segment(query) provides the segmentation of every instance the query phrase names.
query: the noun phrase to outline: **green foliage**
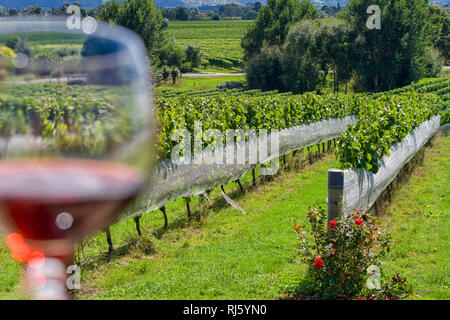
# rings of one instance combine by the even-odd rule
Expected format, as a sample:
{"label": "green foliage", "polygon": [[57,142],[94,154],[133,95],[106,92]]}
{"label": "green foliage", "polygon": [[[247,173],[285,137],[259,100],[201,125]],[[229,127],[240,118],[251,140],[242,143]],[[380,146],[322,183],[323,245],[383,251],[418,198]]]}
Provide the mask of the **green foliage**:
{"label": "green foliage", "polygon": [[[168,29],[164,32],[168,38],[176,38],[176,43],[183,47],[187,47],[191,43],[201,48],[202,53],[207,64],[209,59],[221,59],[219,67],[223,67],[222,63],[225,59],[226,68],[239,67],[244,67],[243,57],[244,53],[240,45],[241,39],[244,34],[246,28],[250,25],[251,21],[243,21],[239,20],[233,21],[228,20],[214,21],[205,21],[175,21],[171,22]],[[219,60],[211,60],[212,63],[216,63]]]}
{"label": "green foliage", "polygon": [[439,74],[442,69],[443,66],[441,58],[438,50],[432,47],[430,47],[426,49],[424,56],[423,56],[419,59],[421,68],[422,68],[421,74],[426,77],[428,78],[435,77]]}
{"label": "green foliage", "polygon": [[185,62],[189,62],[193,68],[195,68],[199,67],[203,57],[203,55],[200,47],[190,44],[189,43],[185,50]]}
{"label": "green foliage", "polygon": [[209,64],[209,65],[223,68],[228,69],[233,67],[233,63],[223,58],[208,58]]}
{"label": "green foliage", "polygon": [[160,65],[163,66],[176,67],[181,69],[184,61],[185,61],[186,57],[184,50],[179,46],[171,41],[167,41],[158,51],[157,53],[160,61]]}
{"label": "green foliage", "polygon": [[318,62],[320,65],[321,70],[326,71],[330,69],[334,71],[333,78],[334,87],[333,92],[339,91],[339,82],[349,82],[353,72],[354,54],[353,49],[354,31],[348,23],[340,19],[334,19],[330,22],[322,23],[317,32],[315,46],[316,44],[316,55],[319,57]]}
{"label": "green foliage", "polygon": [[268,5],[262,7],[256,19],[250,28],[246,32],[242,40],[241,45],[245,52],[244,60],[247,60],[255,54],[259,53],[265,40],[269,46],[275,45],[282,46],[291,26],[296,22],[302,19],[313,19],[317,17],[318,13],[309,0],[304,0],[300,2],[297,0],[268,0]]}
{"label": "green foliage", "polygon": [[441,113],[441,125],[443,125],[449,123],[450,123],[450,108],[447,109]]}
{"label": "green foliage", "polygon": [[173,83],[176,83],[176,79],[180,76],[180,70],[176,67],[171,70],[171,75]]}
{"label": "green foliage", "polygon": [[299,248],[300,260],[308,266],[308,276],[312,283],[307,293],[322,299],[354,299],[363,291],[369,275],[367,271],[370,266],[379,267],[381,258],[387,253],[390,243],[390,236],[386,230],[380,230],[376,225],[372,216],[361,211],[356,211],[349,215],[345,215],[336,220],[331,220],[328,227],[326,210],[321,208],[309,208],[307,217],[311,230],[311,237],[298,225],[294,224],[294,230],[297,234],[300,243]]}
{"label": "green foliage", "polygon": [[450,34],[450,14],[438,5],[429,5],[428,9],[432,30],[432,40],[433,44],[439,51],[443,58],[443,60],[446,65],[450,64],[450,39],[448,35]]}
{"label": "green foliage", "polygon": [[341,95],[321,96],[307,94],[299,96],[287,95],[279,95],[269,92],[262,95],[251,95],[259,92],[235,92],[229,90],[222,94],[219,90],[217,95],[210,91],[198,96],[187,96],[186,92],[167,98],[158,98],[157,103],[157,108],[160,131],[159,137],[160,141],[159,149],[160,157],[164,159],[169,157],[177,142],[171,140],[172,133],[178,129],[186,129],[192,134],[194,130],[194,121],[200,121],[203,125],[203,130],[218,129],[226,138],[226,129],[283,129],[298,125],[307,124],[330,118],[338,118],[357,113],[360,108],[365,105],[368,99],[361,96],[345,96]]}
{"label": "green foliage", "polygon": [[[404,86],[425,76],[421,59],[430,43],[430,27],[428,19],[428,2],[421,0],[349,0],[345,15],[356,34],[354,45],[355,58],[354,62],[359,86],[365,91],[384,91]],[[368,29],[366,25],[368,15],[365,10],[371,5],[379,5],[381,12],[381,29]]]}
{"label": "green foliage", "polygon": [[[120,91],[128,89],[115,89],[105,86],[69,86],[61,84],[37,84],[28,86],[14,85],[8,85],[3,88],[8,95],[0,97],[0,131],[3,136],[31,133],[43,137],[44,141],[48,144],[48,148],[69,153],[83,153],[93,155],[99,155],[113,150],[115,146],[124,142],[132,134],[133,128],[126,110],[130,103],[126,99],[127,92]],[[120,102],[121,108],[115,108]]]}
{"label": "green foliage", "polygon": [[302,93],[315,90],[321,80],[320,73],[320,66],[316,58],[317,54],[316,45],[317,25],[307,19],[299,22],[291,29],[286,38],[283,54],[282,63],[283,73],[281,77],[287,90],[296,93]]}
{"label": "green foliage", "polygon": [[124,7],[121,1],[113,0],[113,1],[109,1],[103,4],[100,12],[98,16],[100,20],[112,23],[116,23],[117,22],[117,18],[121,16]]}
{"label": "green foliage", "polygon": [[338,141],[336,152],[337,157],[342,164],[344,168],[362,168],[377,174],[380,166],[380,161],[384,155],[389,155],[389,151],[394,144],[400,141],[414,129],[422,123],[435,115],[444,108],[444,104],[440,98],[433,94],[419,94],[412,92],[404,95],[396,96],[383,95],[376,100],[367,103],[364,107],[360,109],[358,122],[354,125],[349,126],[347,130],[342,134]]}
{"label": "green foliage", "polygon": [[284,86],[281,80],[282,67],[281,64],[281,50],[276,46],[269,47],[266,42],[262,48],[260,53],[250,58],[248,62],[247,75],[246,75],[248,84],[250,89],[271,90],[283,90]]}
{"label": "green foliage", "polygon": [[176,19],[179,21],[188,21],[189,19],[189,10],[185,7],[184,7],[181,6],[176,8]]}
{"label": "green foliage", "polygon": [[156,53],[163,43],[164,37],[162,32],[163,22],[163,18],[160,10],[156,8],[155,3],[151,0],[125,0],[123,5],[115,1],[108,3],[103,7],[99,15],[100,18],[109,22],[118,24],[132,30],[141,37],[150,55],[152,62],[157,65],[157,57]]}

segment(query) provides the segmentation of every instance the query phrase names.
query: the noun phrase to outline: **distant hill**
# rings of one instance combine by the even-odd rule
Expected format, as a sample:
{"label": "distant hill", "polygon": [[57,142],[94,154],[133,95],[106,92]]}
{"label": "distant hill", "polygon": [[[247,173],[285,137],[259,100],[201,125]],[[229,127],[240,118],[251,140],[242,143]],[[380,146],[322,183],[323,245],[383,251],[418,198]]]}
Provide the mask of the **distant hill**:
{"label": "distant hill", "polygon": [[[166,7],[170,7],[185,6],[190,8],[204,6],[216,6],[226,4],[239,4],[244,5],[248,3],[260,2],[266,4],[268,0],[154,0],[157,6],[161,8]],[[60,7],[66,2],[72,3],[77,0],[0,0],[0,5],[6,8],[15,8],[22,9],[28,6],[36,4],[45,9]],[[83,8],[91,8],[109,0],[78,0]],[[326,4],[332,4],[336,5],[337,3],[344,4],[348,1],[346,0],[312,0],[313,4],[319,7]]]}
{"label": "distant hill", "polygon": [[[244,5],[248,3],[261,2],[262,4],[266,4],[268,0],[154,0],[157,6],[161,8],[168,7],[186,6],[190,8],[204,6],[216,6],[226,4],[239,4]],[[15,8],[22,9],[28,6],[36,4],[45,9],[49,9],[62,6],[66,1],[72,3],[77,0],[0,0],[0,6],[7,8]],[[317,7],[321,7],[324,5],[338,5],[336,4],[345,5],[349,0],[312,0],[312,3]],[[83,8],[92,8],[104,2],[111,1],[109,0],[78,0]],[[449,5],[450,0],[432,0],[429,2],[445,5]]]}
{"label": "distant hill", "polygon": [[77,1],[81,4],[83,8],[92,8],[102,3],[102,0],[0,0],[0,6],[7,8],[12,8],[23,9],[28,6],[32,6],[36,4],[45,9],[57,8],[62,6],[65,2],[72,3]]}

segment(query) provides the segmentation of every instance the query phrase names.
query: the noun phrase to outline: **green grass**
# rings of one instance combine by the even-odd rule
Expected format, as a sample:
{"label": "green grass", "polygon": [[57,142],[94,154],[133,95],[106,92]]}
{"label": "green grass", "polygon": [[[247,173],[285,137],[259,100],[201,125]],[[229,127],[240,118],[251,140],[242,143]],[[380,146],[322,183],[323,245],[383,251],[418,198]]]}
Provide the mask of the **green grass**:
{"label": "green grass", "polygon": [[450,255],[448,248],[450,241],[450,192],[449,188],[450,174],[450,137],[440,138],[432,149],[427,149],[423,166],[417,167],[407,184],[402,187],[393,198],[393,203],[388,207],[387,214],[380,219],[384,225],[392,230],[393,238],[392,250],[384,267],[386,273],[399,273],[405,276],[413,284],[414,294],[420,299],[450,299],[449,277]]}
{"label": "green grass", "polygon": [[206,58],[232,58],[242,60],[244,52],[240,45],[241,41],[246,29],[253,21],[236,20],[232,21],[173,21],[169,23],[169,27],[166,33],[168,37],[174,37],[177,43],[184,46],[190,43],[201,47]]}
{"label": "green grass", "polygon": [[56,49],[60,49],[64,48],[68,49],[81,50],[83,44],[86,39],[86,35],[75,34],[63,32],[64,33],[56,32],[29,32],[24,35],[20,33],[4,35],[0,36],[0,44],[4,43],[8,40],[14,39],[16,37],[23,38],[27,42],[31,49],[34,57],[37,57],[43,55],[52,55],[55,53]]}
{"label": "green grass", "polygon": [[232,76],[213,77],[197,78],[184,78],[182,77],[177,80],[176,84],[174,84],[170,81],[157,87],[159,89],[176,88],[181,88],[193,90],[198,90],[211,89],[215,88],[219,84],[226,81],[231,81],[246,82],[246,76]]}
{"label": "green grass", "polygon": [[[182,224],[173,227],[159,238],[153,239],[154,253],[149,255],[132,252],[107,264],[102,263],[95,267],[84,271],[81,298],[98,299],[134,298],[141,299],[271,299],[284,289],[280,286],[298,272],[298,266],[294,260],[295,256],[296,238],[291,229],[294,220],[302,221],[308,205],[312,203],[325,205],[326,189],[326,170],[335,164],[330,155],[325,160],[315,164],[304,172],[285,172],[274,181],[258,187],[241,197],[232,196],[248,214],[246,215],[230,207],[219,200],[218,205],[209,211],[207,219],[201,223]],[[237,185],[231,184],[224,189],[231,194]],[[168,206],[168,212],[173,212],[177,208]],[[218,198],[218,192],[214,191],[212,198]]]}
{"label": "green grass", "polygon": [[[114,255],[109,265],[102,258],[82,266],[82,290],[76,297],[83,299],[270,299],[298,283],[305,269],[295,262],[296,246],[296,237],[292,229],[293,220],[304,225],[306,209],[313,204],[325,206],[327,169],[338,165],[331,154],[323,159],[305,168],[284,171],[272,181],[267,182],[240,195],[236,184],[232,183],[225,187],[226,192],[246,211],[245,215],[224,203],[216,189],[212,194],[214,207],[204,216],[195,208],[193,222],[183,219],[171,225],[167,233],[158,233],[156,237],[147,235],[150,231],[162,226],[163,221],[160,212],[149,213],[142,218],[141,223],[145,234],[138,246]],[[432,149],[427,149],[424,165],[417,167],[407,183],[394,194],[393,203],[388,206],[387,213],[379,218],[380,223],[393,231],[393,247],[381,268],[386,274],[401,273],[413,284],[414,296],[425,299],[449,299],[448,276],[449,254],[447,250],[449,239],[449,195],[448,186],[449,176],[450,138],[439,138]],[[21,266],[11,260],[3,241],[0,245],[0,298],[17,298]],[[112,226],[111,231],[115,246],[135,238],[134,222],[129,219]],[[89,256],[107,249],[104,233],[98,234],[86,241],[85,254]],[[184,201],[178,200],[166,206],[170,221],[185,211]],[[251,179],[248,174],[242,181],[247,184]],[[192,206],[198,203],[195,196]]]}

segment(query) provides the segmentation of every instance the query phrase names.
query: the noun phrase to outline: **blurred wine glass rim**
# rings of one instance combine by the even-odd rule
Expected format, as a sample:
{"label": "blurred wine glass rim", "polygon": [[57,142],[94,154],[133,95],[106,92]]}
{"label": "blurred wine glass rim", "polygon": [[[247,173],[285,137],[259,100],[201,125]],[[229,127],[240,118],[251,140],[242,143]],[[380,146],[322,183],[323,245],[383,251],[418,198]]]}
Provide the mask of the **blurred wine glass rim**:
{"label": "blurred wine glass rim", "polygon": [[[122,45],[126,50],[126,54],[130,56],[127,61],[132,61],[135,65],[135,70],[141,74],[137,76],[141,79],[145,79],[146,85],[150,85],[151,77],[151,70],[146,48],[139,36],[127,28],[101,21],[97,21],[97,26],[94,33],[85,33],[82,28],[69,29],[67,25],[67,20],[70,16],[65,17],[55,16],[17,16],[15,17],[4,17],[0,18],[0,36],[10,34],[22,34],[34,32],[60,33],[84,35],[88,38],[94,37],[116,42]],[[108,61],[102,60],[108,57],[103,56],[97,59],[92,57],[88,60],[95,59],[90,65],[92,68],[96,63],[98,68],[107,63],[111,63],[112,58]]]}

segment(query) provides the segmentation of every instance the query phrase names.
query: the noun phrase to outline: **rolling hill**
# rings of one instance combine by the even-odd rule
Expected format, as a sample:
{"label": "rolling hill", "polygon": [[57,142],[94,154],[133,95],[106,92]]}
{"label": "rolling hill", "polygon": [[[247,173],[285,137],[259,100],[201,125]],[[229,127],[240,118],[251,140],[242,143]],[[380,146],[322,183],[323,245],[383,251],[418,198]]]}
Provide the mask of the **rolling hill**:
{"label": "rolling hill", "polygon": [[[245,5],[246,3],[253,2],[260,2],[266,4],[268,0],[154,0],[158,7],[170,7],[185,6],[189,8],[203,6],[215,6],[225,4],[230,4],[232,3]],[[45,9],[55,8],[63,5],[66,1],[70,3],[76,2],[72,0],[0,0],[0,6],[7,8],[15,8],[22,9],[28,6],[36,4]],[[78,0],[83,8],[91,8],[108,0]],[[312,2],[317,6],[321,6],[327,4],[345,4],[348,0],[313,0]]]}

